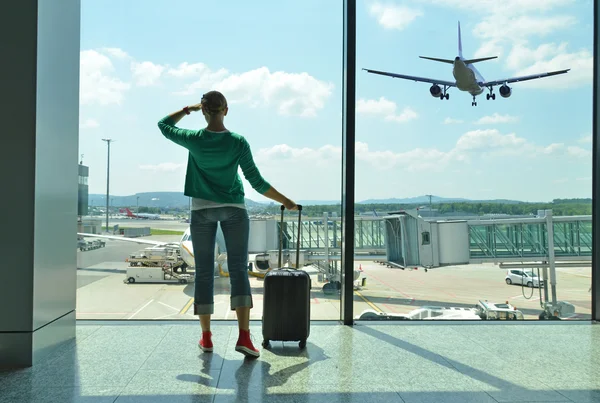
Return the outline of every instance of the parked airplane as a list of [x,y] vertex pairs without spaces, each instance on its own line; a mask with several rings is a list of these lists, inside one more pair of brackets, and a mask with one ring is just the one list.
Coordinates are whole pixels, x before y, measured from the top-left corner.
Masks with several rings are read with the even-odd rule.
[[157,220],[161,219],[159,214],[139,213],[135,214],[130,211],[129,208],[126,208],[126,216],[130,218],[134,218],[151,219]]
[[[170,246],[179,248],[180,256],[189,267],[195,267],[194,252],[193,246],[191,238],[190,228],[187,228],[179,242],[172,242],[154,241],[137,238],[131,238],[119,236],[93,234],[89,233],[78,233],[79,237],[108,239],[150,245],[157,247],[161,247]],[[216,271],[219,275],[227,277],[228,275],[226,246],[223,233],[219,224],[217,230],[214,257]],[[266,270],[257,264],[255,266],[256,271],[249,271],[249,274],[258,277],[264,277]]]
[[[462,52],[462,47],[460,23],[458,21],[458,56],[453,60],[419,56],[421,58],[436,61],[453,65],[453,75],[456,81],[455,82],[386,72],[368,69],[362,69],[370,73],[384,75],[396,78],[400,78],[420,82],[424,82],[433,84],[430,88],[430,93],[433,97],[449,99],[449,95],[446,91],[451,87],[455,87],[462,91],[467,92],[473,96],[472,106],[477,106],[476,96],[482,94],[485,88],[489,89],[489,93],[486,98],[495,100],[495,95],[493,92],[493,86],[502,85],[499,89],[500,95],[504,98],[510,97],[512,93],[511,89],[507,84],[515,82],[525,81],[567,73],[569,69],[523,76],[491,81],[486,81],[472,64],[497,58],[497,56],[488,57],[473,59],[464,59]],[[444,88],[442,92],[441,84]]]

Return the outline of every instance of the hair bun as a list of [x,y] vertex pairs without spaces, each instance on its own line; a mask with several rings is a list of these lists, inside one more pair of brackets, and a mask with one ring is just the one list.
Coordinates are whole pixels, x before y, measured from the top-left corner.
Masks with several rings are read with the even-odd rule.
[[227,101],[223,94],[217,91],[210,91],[202,95],[201,105],[202,103],[204,111],[211,115],[216,114],[223,111],[227,106]]

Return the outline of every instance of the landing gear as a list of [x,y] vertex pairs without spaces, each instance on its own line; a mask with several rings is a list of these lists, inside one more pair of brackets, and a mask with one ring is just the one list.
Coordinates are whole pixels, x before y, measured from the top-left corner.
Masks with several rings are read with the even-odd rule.
[[489,89],[490,93],[486,95],[487,100],[491,100],[489,99],[495,100],[496,98],[494,93],[493,92],[493,87],[489,87]]
[[473,99],[472,106],[476,106],[477,104],[475,95],[473,95]]
[[443,89],[443,92],[439,97],[440,100],[444,100],[444,99],[448,100],[449,98],[449,93],[448,95],[447,91],[449,88],[450,87],[445,85]]

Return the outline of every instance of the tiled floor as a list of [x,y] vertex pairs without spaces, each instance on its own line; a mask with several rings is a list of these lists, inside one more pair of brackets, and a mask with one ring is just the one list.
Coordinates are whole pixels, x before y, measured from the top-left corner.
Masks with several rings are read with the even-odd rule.
[[[199,327],[196,323],[102,324],[79,322],[76,341],[58,351],[41,365],[25,370],[0,373],[0,402],[120,402],[333,402],[600,402],[600,327],[588,324],[449,324],[362,324],[352,328],[333,323],[313,323],[306,350],[299,350],[297,343],[274,343],[258,360],[246,361],[234,349],[238,329],[233,322],[213,324],[215,353],[203,354],[198,348]],[[259,321],[251,328],[258,346],[261,341]]]

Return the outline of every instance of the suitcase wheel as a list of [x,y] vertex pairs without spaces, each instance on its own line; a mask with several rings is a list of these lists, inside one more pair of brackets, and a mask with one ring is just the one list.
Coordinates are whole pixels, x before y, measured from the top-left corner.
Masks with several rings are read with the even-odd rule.
[[266,340],[263,340],[262,344],[263,348],[268,348],[270,347],[270,343],[268,339],[264,339]]
[[306,346],[306,340],[301,340],[299,343],[299,347],[300,349],[304,349]]

